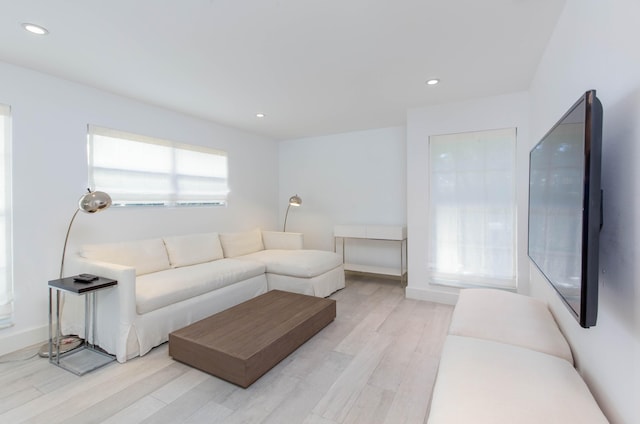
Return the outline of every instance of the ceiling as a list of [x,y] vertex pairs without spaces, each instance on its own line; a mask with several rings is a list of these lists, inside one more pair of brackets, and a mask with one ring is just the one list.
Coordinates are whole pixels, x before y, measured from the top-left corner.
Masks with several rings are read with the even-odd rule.
[[[565,2],[557,0],[106,0],[0,0],[0,61],[16,64],[121,95],[277,139],[288,139],[405,124],[407,108],[526,90]],[[39,24],[50,30],[48,36],[36,36],[21,29],[23,21]],[[426,86],[425,80],[439,77],[440,85]],[[256,118],[257,111],[267,114],[265,118]]]

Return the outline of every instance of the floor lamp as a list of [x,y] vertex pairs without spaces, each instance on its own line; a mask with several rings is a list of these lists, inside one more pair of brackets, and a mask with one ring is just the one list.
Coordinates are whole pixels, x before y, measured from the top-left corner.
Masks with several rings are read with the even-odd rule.
[[286,227],[287,219],[290,207],[293,206],[297,207],[302,205],[302,200],[297,194],[291,197],[290,197],[288,206],[286,211],[283,229],[283,232],[286,232]]
[[[104,210],[111,206],[112,202],[111,198],[107,193],[99,191],[92,191],[88,188],[86,193],[78,200],[78,207],[74,213],[69,223],[65,239],[60,266],[59,279],[63,278],[63,274],[66,251],[69,235],[74,221],[77,215],[80,211],[90,214],[96,213]],[[64,346],[60,346],[60,355],[77,347],[83,342],[78,336],[68,336],[63,338]],[[40,347],[39,356],[44,357],[49,357],[49,348],[48,343]],[[55,324],[60,327],[60,321]]]

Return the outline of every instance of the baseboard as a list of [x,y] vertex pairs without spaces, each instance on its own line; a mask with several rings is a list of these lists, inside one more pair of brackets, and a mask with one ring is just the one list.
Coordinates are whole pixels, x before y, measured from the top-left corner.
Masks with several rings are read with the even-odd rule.
[[34,328],[15,333],[10,334],[6,336],[0,336],[0,356],[10,353],[32,346],[47,342],[48,338],[48,325]]
[[458,295],[458,290],[446,291],[435,290],[431,289],[419,288],[408,286],[405,290],[405,294],[406,298],[433,302],[454,305],[457,303]]

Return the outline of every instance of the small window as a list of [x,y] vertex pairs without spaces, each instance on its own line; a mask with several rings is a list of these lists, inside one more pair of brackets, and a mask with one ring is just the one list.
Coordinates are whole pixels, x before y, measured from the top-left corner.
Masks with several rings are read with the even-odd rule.
[[89,184],[92,188],[106,192],[110,195],[115,206],[164,206],[225,205],[229,190],[227,179],[228,172],[226,152],[198,146],[188,145],[89,125],[88,137]]

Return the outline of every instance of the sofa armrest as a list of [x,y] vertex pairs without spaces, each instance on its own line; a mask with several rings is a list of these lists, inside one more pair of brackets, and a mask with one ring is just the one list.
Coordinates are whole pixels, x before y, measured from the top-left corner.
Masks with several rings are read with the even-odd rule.
[[[127,354],[126,349],[129,333],[133,330],[136,316],[136,275],[135,268],[128,266],[91,260],[77,256],[68,259],[67,274],[72,275],[83,273],[89,273],[104,277],[113,279],[118,281],[117,285],[97,292],[97,306],[96,317],[97,333],[94,338],[94,342],[111,354],[115,354],[119,362],[125,362]],[[63,317],[63,325],[76,329],[77,323],[81,322],[77,312],[77,307],[67,315],[65,306],[65,313]],[[65,325],[66,319],[74,320]],[[78,304],[81,299],[77,299],[74,303]],[[83,296],[67,296],[71,297],[80,298]]]
[[303,249],[303,234],[300,233],[269,231],[262,231],[262,237],[265,250],[266,249],[275,249],[292,250]]

